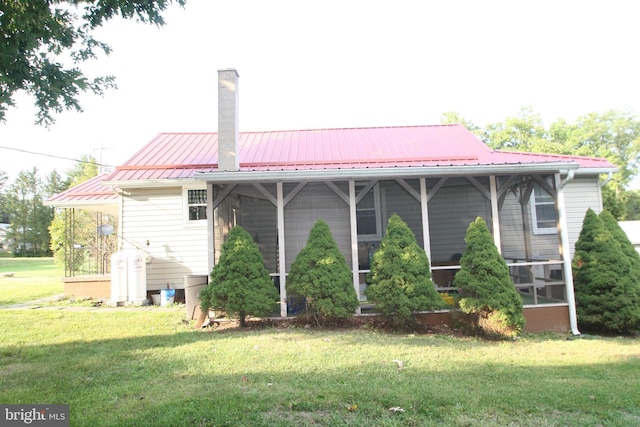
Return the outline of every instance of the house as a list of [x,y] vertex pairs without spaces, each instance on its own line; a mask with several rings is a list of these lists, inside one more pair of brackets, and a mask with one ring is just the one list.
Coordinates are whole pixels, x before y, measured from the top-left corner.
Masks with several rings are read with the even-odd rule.
[[618,224],[626,234],[631,243],[635,246],[636,251],[640,252],[640,221],[636,220],[637,221],[619,221]]
[[8,252],[9,250],[9,241],[7,238],[7,232],[10,226],[10,224],[4,223],[0,223],[0,252]]
[[375,250],[385,232],[386,220],[395,212],[409,225],[430,258],[435,284],[441,292],[456,291],[449,286],[465,247],[464,238],[468,225],[479,215],[491,227],[495,243],[508,263],[514,283],[525,301],[528,330],[568,330],[578,333],[570,262],[586,210],[602,211],[601,175],[615,172],[617,168],[605,159],[492,150],[461,125],[450,125],[301,130],[258,132],[238,132],[238,74],[234,69],[219,70],[218,133],[161,133],[114,171],[83,184],[85,188],[73,188],[50,199],[49,204],[64,208],[116,208],[119,215],[119,246],[123,249],[138,249],[146,253],[146,290],[153,293],[169,285],[180,289],[186,275],[208,275],[216,261],[227,232],[236,224],[243,226],[256,240],[281,295],[281,316],[287,316],[286,275],[296,255],[306,243],[308,232],[319,217],[328,223],[353,272],[353,284],[359,296],[363,300],[370,255]]

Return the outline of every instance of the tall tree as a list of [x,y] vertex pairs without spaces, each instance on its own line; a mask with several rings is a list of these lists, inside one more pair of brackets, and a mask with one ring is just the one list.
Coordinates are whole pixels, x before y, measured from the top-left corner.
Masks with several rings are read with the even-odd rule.
[[560,152],[560,147],[548,138],[548,133],[539,114],[530,107],[522,107],[516,116],[506,118],[503,122],[495,123],[487,125],[480,133],[483,141],[492,148],[497,149],[530,152],[539,152],[556,153]]
[[4,171],[0,170],[0,223],[9,223],[10,219],[10,212],[8,208],[7,194],[6,193],[7,190],[6,185],[8,181],[8,174]]
[[508,117],[502,122],[489,124],[484,127],[478,127],[455,113],[444,113],[441,118],[442,123],[461,122],[493,149],[599,157],[607,159],[619,168],[619,172],[613,175],[613,179],[603,188],[604,207],[618,219],[640,219],[640,212],[636,213],[633,206],[626,208],[626,203],[633,203],[633,196],[626,197],[627,187],[638,175],[640,164],[640,122],[633,111],[608,110],[603,113],[593,112],[582,116],[572,123],[560,118],[547,129],[544,125],[540,115],[530,107],[523,107],[514,117]]
[[554,124],[556,131],[553,135],[557,142],[562,145],[564,154],[601,157],[606,158],[620,169],[614,178],[615,187],[621,190],[625,186],[637,175],[640,158],[640,122],[632,111],[609,110],[602,113],[593,112],[580,117],[572,124],[564,124],[564,128],[560,134],[561,122]]
[[48,229],[53,217],[52,209],[43,205],[44,194],[42,182],[38,174],[38,170],[34,167],[30,171],[25,170],[21,171],[9,190],[8,197],[8,205],[12,215],[12,219],[7,237],[14,242],[14,251],[17,255],[28,256],[50,256],[50,237]]
[[[111,50],[108,44],[95,39],[93,35],[94,30],[115,17],[138,20],[160,26],[165,24],[161,14],[172,3],[185,4],[186,0],[121,0],[99,1],[67,0],[1,0],[0,5],[0,99],[0,121],[4,121],[7,109],[15,105],[14,94],[19,91],[24,91],[33,96],[38,109],[36,119],[37,124],[51,125],[54,121],[52,114],[68,110],[82,111],[77,96],[86,90],[100,95],[106,89],[115,87],[113,76],[88,78],[77,65],[86,60],[96,58],[99,52],[109,54]],[[71,58],[72,66],[64,64],[66,58]]]

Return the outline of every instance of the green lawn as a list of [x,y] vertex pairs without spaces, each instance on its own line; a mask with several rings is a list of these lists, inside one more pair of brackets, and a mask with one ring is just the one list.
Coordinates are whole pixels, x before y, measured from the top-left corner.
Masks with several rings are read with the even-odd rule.
[[501,342],[441,335],[387,334],[372,330],[319,330],[306,328],[200,331],[183,322],[184,308],[100,308],[85,312],[72,309],[0,310],[3,338],[0,344],[0,403],[69,403],[72,426],[292,426],[311,425],[334,426],[558,426],[567,425],[640,426],[640,340],[625,338],[587,339],[568,340],[556,335],[526,335],[518,341]]
[[[63,293],[63,286],[62,279],[64,276],[64,271],[62,267],[58,266],[54,263],[53,258],[14,258],[0,257],[0,306],[14,304],[51,296]],[[7,277],[4,275],[13,273],[13,277]]]

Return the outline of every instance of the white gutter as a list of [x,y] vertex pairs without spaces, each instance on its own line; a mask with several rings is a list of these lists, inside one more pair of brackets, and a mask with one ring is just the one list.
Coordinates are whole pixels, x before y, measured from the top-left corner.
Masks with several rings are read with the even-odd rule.
[[[371,178],[385,179],[402,177],[409,178],[414,177],[445,176],[489,175],[512,174],[551,173],[557,173],[562,170],[571,170],[578,169],[579,165],[575,163],[554,162],[550,163],[487,165],[479,165],[398,167],[363,168],[343,169],[306,169],[284,170],[248,171],[197,172],[193,175],[196,180],[204,180],[219,183],[286,182],[337,180],[361,180]],[[127,182],[125,186],[130,187]]]
[[147,179],[133,180],[111,181],[102,181],[101,184],[106,186],[113,187],[118,186],[121,190],[124,188],[130,189],[137,188],[180,187],[186,184],[193,183],[200,183],[202,180],[191,178],[182,178],[178,179],[174,178],[172,179]]

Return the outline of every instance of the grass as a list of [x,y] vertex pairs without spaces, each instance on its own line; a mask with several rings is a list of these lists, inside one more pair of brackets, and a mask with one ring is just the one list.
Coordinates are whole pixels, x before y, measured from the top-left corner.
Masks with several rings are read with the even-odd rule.
[[[3,339],[0,345],[0,403],[69,403],[72,426],[292,426],[309,425],[342,426],[500,426],[544,426],[577,425],[633,426],[640,425],[640,382],[636,380],[640,365],[640,340],[627,338],[579,339],[571,340],[555,335],[527,335],[518,341],[502,342],[442,335],[386,334],[371,330],[268,329],[201,331],[182,321],[185,309],[175,307],[167,309],[127,308],[75,311],[70,309],[0,310]],[[391,412],[392,407],[402,408],[404,412]],[[404,362],[400,370],[396,360]]]
[[[0,257],[0,306],[15,304],[51,296],[58,294],[62,294],[64,287],[61,279],[64,277],[64,271],[62,267],[56,265],[53,258],[14,258]],[[13,273],[13,277],[5,277],[5,273]]]

